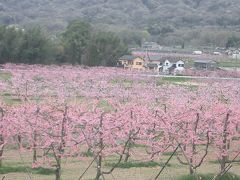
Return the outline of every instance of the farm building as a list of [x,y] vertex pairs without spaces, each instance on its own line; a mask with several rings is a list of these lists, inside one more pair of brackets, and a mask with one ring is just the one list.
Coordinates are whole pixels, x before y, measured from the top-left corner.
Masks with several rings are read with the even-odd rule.
[[141,70],[145,69],[144,65],[144,61],[143,58],[131,55],[125,55],[121,57],[120,57],[117,64],[119,68],[120,67],[123,67],[125,69],[130,69]]
[[160,69],[161,65],[156,63],[147,63],[145,66],[145,67],[147,70],[151,70],[157,72],[159,72],[159,67]]
[[212,55],[221,55],[221,52],[216,51],[212,53],[214,54]]
[[152,70],[156,72],[158,72],[162,70],[163,65],[164,61],[163,62],[162,56],[154,55],[149,55],[145,57],[144,58],[145,62],[145,66],[147,70]]
[[234,59],[240,59],[240,53],[238,54],[233,54],[232,57]]
[[200,69],[211,70],[215,70],[217,67],[217,63],[215,61],[209,60],[197,60],[194,62],[194,66],[197,70],[198,69],[202,70]]
[[184,69],[184,60],[183,62],[182,58],[176,57],[172,57],[152,56],[147,56],[141,57],[130,55],[124,55],[126,56],[122,56],[118,61],[118,67],[123,67],[124,69],[128,69],[133,70],[131,69],[144,70],[149,70],[160,73],[169,74],[175,74],[176,71],[183,71]]
[[184,70],[184,66],[185,64],[183,60],[181,58],[177,57],[165,57],[164,60],[163,69],[163,73],[168,74],[175,74],[176,71],[182,71]]
[[182,58],[173,56],[174,57],[170,57],[154,56],[147,56],[145,59],[146,64],[146,68],[149,70],[153,70],[159,72],[161,72],[165,74],[174,74],[175,71],[180,71],[184,70],[184,60],[183,62]]
[[203,53],[204,52],[197,50],[199,51],[193,51],[193,55],[202,55]]

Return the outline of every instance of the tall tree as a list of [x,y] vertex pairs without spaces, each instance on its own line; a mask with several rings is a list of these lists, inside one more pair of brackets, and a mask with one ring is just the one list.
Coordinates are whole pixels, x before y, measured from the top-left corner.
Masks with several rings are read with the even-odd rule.
[[14,27],[0,27],[0,63],[11,62],[16,62],[18,58],[20,52],[20,48],[22,41],[22,39],[23,31]]
[[116,59],[117,59],[124,54],[127,53],[127,48],[120,40],[120,39],[113,34],[108,32],[100,32],[92,36],[90,43],[89,43],[87,59],[86,65],[93,66],[115,66],[116,64]]
[[226,44],[226,48],[235,47],[240,47],[240,38],[235,36],[231,36],[233,37],[229,37]]
[[67,62],[69,62],[73,64],[78,63],[78,64],[82,64],[84,54],[90,38],[90,34],[91,28],[90,24],[84,21],[76,20],[74,21],[72,21],[68,26],[66,32],[63,33],[63,39],[62,39],[64,47],[65,47],[65,52],[68,59],[67,58]]
[[52,60],[51,55],[52,55],[53,45],[48,37],[44,34],[40,28],[35,28],[28,30],[23,36],[23,41],[21,47],[20,61],[24,63],[33,64],[42,64],[49,63],[50,60]]

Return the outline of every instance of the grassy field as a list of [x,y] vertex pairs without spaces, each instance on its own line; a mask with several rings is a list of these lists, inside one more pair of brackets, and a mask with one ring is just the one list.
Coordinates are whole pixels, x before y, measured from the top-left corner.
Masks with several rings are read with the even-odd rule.
[[[218,67],[229,68],[240,68],[240,60],[230,59],[228,60],[221,60],[217,61],[217,63]],[[185,62],[185,66],[186,68],[190,68],[194,67],[194,60],[188,60],[186,61]]]
[[11,73],[7,72],[1,72],[0,70],[0,80],[2,81],[6,81],[11,79],[12,75]]
[[233,67],[240,68],[240,60],[232,60],[230,61],[220,61],[218,64],[219,67],[228,67],[231,68],[229,67],[235,68]]
[[[40,168],[33,170],[31,168],[31,157],[28,152],[20,153],[16,150],[10,149],[4,152],[5,156],[3,162],[3,166],[0,170],[0,179],[5,175],[7,180],[17,179],[18,180],[22,180],[29,179],[29,175],[33,180],[54,180],[54,169],[51,167]],[[105,176],[106,180],[116,179],[123,180],[121,179],[138,180],[149,180],[154,178],[160,169],[163,164],[168,158],[170,153],[166,153],[154,161],[156,162],[145,162],[145,163],[138,161],[142,158],[136,155],[129,160],[131,161],[125,164],[121,163],[118,168],[114,171],[112,175]],[[70,158],[63,161],[63,180],[77,180],[90,163],[94,157],[88,157],[82,161],[76,158]],[[164,172],[159,179],[170,180],[172,179],[177,180],[192,179],[187,176],[188,172],[188,167],[182,165],[178,162],[175,156],[170,162],[168,166],[164,171]],[[212,162],[214,155],[210,153],[203,165],[199,168],[198,173],[205,175],[203,179],[208,179],[212,175],[218,172],[219,165],[213,161]],[[92,166],[82,179],[89,180],[94,179],[96,171],[95,163]],[[115,157],[108,158],[110,159],[105,159],[104,164],[106,169],[108,169],[115,163]],[[240,163],[235,163],[230,171],[230,172],[240,176]],[[224,178],[225,180],[230,178]]]

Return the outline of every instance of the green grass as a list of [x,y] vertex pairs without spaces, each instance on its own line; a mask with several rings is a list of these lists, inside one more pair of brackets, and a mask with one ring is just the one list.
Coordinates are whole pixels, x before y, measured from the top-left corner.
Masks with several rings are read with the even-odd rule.
[[[240,180],[240,177],[230,173],[228,173],[223,176],[216,179],[218,180]],[[179,180],[195,180],[194,176],[190,175],[186,175],[182,176],[176,179]],[[199,175],[199,179],[201,176],[202,180],[210,180],[215,176],[211,174],[207,174],[205,175]]]
[[132,87],[133,83],[133,80],[125,79],[114,79],[110,81],[112,82],[110,83],[115,84],[121,84],[124,88],[128,89]]
[[22,101],[18,98],[14,97],[12,97],[11,93],[4,91],[6,92],[2,92],[0,95],[0,98],[2,98],[3,102],[7,104],[8,105],[14,105],[22,103],[20,102]]
[[0,168],[0,174],[5,174],[19,172],[26,172],[26,168],[24,167],[19,167],[21,166],[17,167],[6,167],[4,166]]
[[177,82],[181,82],[179,83],[187,82],[193,80],[190,78],[180,77],[176,77],[172,76],[174,77],[163,77],[162,79],[163,81],[174,82],[172,83]]
[[[176,179],[179,180],[195,180],[194,176],[190,175],[185,175],[181,176],[178,178]],[[199,175],[199,179],[201,176],[202,180],[211,180],[213,177],[213,175]]]
[[0,70],[0,80],[4,81],[8,81],[11,80],[12,76],[13,75],[9,72],[1,72]]
[[12,98],[9,96],[2,96],[4,103],[11,106],[12,105],[16,105],[21,104],[22,100],[21,102],[21,99],[16,98]]
[[100,100],[97,105],[97,107],[101,109],[106,112],[110,112],[114,111],[114,109],[111,104],[107,103],[109,102],[105,100]]
[[[156,167],[163,166],[164,164],[151,161],[147,162],[123,162],[117,165],[118,168],[128,169],[130,168],[134,168],[149,167]],[[115,163],[106,163],[105,166],[110,167],[116,166],[115,165]],[[170,164],[167,165],[168,167],[172,165]]]
[[55,174],[55,170],[53,169],[51,169],[39,167],[39,168],[30,169],[32,173],[37,174],[46,175],[50,175]]
[[94,153],[90,150],[87,151],[82,154],[84,157],[93,157],[94,155]]
[[190,91],[194,91],[198,90],[199,86],[198,85],[184,84],[176,84],[183,87],[184,87]]
[[[6,104],[11,106],[12,105],[18,105],[22,103],[22,100],[20,99],[16,96],[12,96],[12,94],[8,92],[3,92],[1,93],[0,94],[0,99],[2,95],[2,99],[5,104],[6,102]],[[37,103],[41,101],[42,101],[41,97],[37,96],[32,96],[34,97],[30,97],[30,100],[33,102]]]
[[157,79],[156,82],[156,86],[161,86],[168,83],[174,84],[177,83],[175,84],[179,83],[183,83],[194,80],[190,78],[180,77],[173,76],[171,77],[164,77],[160,79]]
[[41,168],[43,167],[38,168],[34,168],[34,169],[27,167],[28,168],[21,166],[14,167],[8,166],[4,166],[0,168],[0,174],[16,173],[26,173],[28,171],[34,174],[49,175],[51,175],[55,173],[55,170],[53,169]]
[[[171,156],[173,152],[165,152],[161,155],[166,156]],[[174,153],[174,155],[175,155],[175,154]]]
[[156,82],[156,86],[161,86],[165,84],[167,82],[161,79],[158,79]]
[[131,142],[130,146],[131,148],[135,147],[136,148],[145,148],[146,146],[147,145],[137,144],[133,143],[133,145]]
[[194,60],[190,59],[190,60],[185,61],[185,66],[186,68],[190,68],[194,66]]
[[2,92],[1,94],[2,96],[11,97],[12,96],[11,93],[7,92]]
[[235,67],[240,68],[240,61],[238,60],[239,61],[233,60],[231,61],[222,61],[218,63],[218,66],[221,67]]
[[[218,67],[236,67],[240,68],[240,61],[238,60],[232,59],[234,60],[230,60],[220,61],[218,63]],[[185,61],[185,66],[186,68],[190,68],[194,66],[194,61],[192,60],[187,60],[189,61]]]
[[209,161],[209,163],[215,164],[219,164],[219,161],[217,160],[211,160],[213,161]]
[[[230,60],[220,61],[218,63],[218,67],[236,67],[240,68],[240,60],[238,60],[232,59],[234,60]],[[185,62],[185,66],[186,68],[190,68],[194,66],[194,60],[190,59],[186,61]]]

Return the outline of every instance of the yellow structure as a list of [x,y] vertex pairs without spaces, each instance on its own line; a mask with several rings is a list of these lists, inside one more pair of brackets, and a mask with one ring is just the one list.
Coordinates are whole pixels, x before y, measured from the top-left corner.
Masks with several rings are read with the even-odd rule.
[[145,68],[144,59],[140,58],[142,57],[137,57],[130,55],[124,55],[126,56],[122,56],[118,61],[118,66],[120,66],[124,68],[124,69],[137,70],[144,70]]

